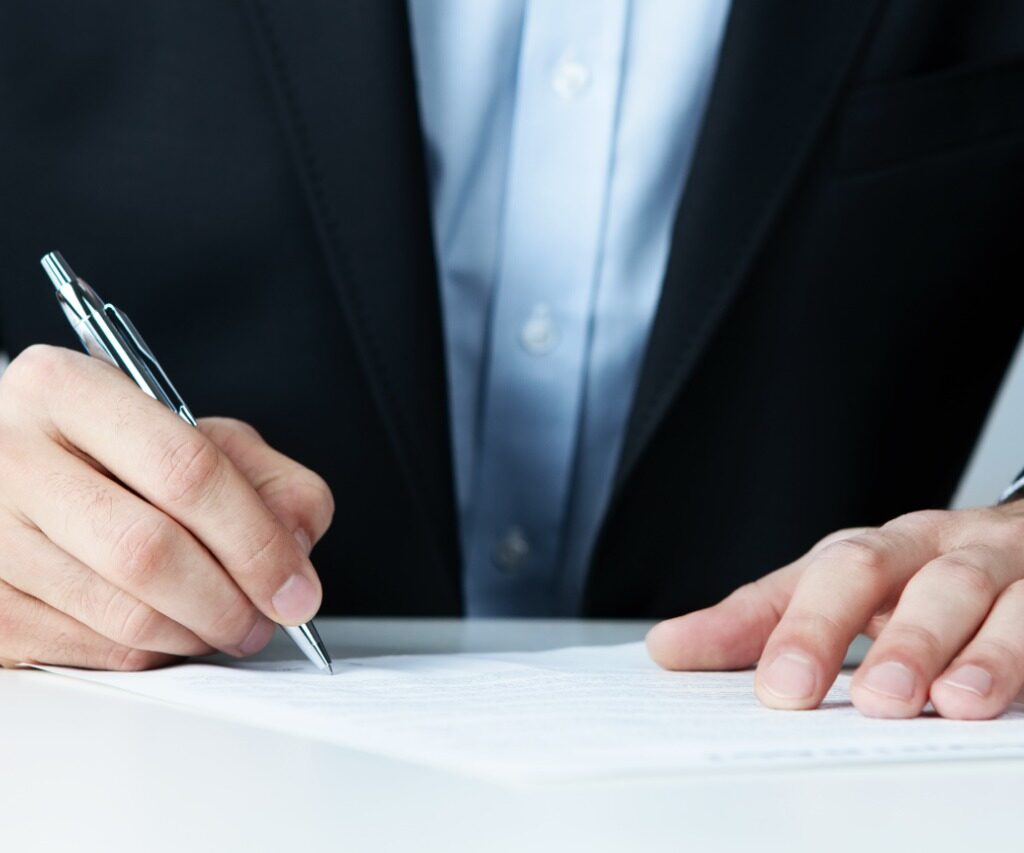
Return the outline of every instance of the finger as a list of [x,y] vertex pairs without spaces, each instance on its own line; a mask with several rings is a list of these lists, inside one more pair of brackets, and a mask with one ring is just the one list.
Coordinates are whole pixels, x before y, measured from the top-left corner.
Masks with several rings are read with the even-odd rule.
[[[50,541],[117,587],[192,631],[205,642],[232,655],[252,654],[268,642],[274,629],[203,547],[183,527],[119,485],[103,477],[81,460],[53,446],[42,446],[25,453],[24,461],[16,462],[10,485],[24,514]],[[27,465],[50,473],[40,479],[21,469]]]
[[322,537],[329,527],[334,513],[334,502],[330,489],[321,477],[268,445],[253,427],[243,422],[224,418],[204,418],[199,423],[200,430],[212,440],[251,484],[264,503],[281,523],[296,536],[307,552]]
[[93,631],[72,618],[0,581],[0,658],[7,663],[33,663],[70,666],[93,669],[124,670],[142,670],[166,665],[176,660],[173,656],[129,647],[115,643]]
[[930,698],[937,712],[944,717],[969,720],[993,718],[1004,712],[1024,687],[1024,581],[1018,580],[1010,585],[999,595],[988,616],[974,637],[930,688]]
[[799,574],[799,566],[792,564],[738,589],[714,606],[660,622],[651,629],[646,637],[647,649],[652,659],[662,667],[672,670],[725,670],[749,667],[757,661],[767,639],[785,609]]
[[933,555],[934,545],[921,538],[910,537],[882,528],[831,543],[813,556],[794,592],[788,608],[766,644],[755,678],[755,689],[760,700],[769,707],[792,709],[817,708],[838,673],[849,645],[871,617],[919,567]]
[[927,700],[930,685],[982,623],[998,593],[1013,580],[1013,565],[1003,551],[985,546],[975,545],[949,551],[926,564],[908,582],[890,619],[877,638],[851,682],[851,700],[862,713],[875,717],[912,717],[918,715]]
[[99,634],[120,645],[179,656],[203,655],[214,650],[189,630],[100,576],[51,542],[38,529],[19,524],[0,531],[0,539],[4,544],[3,555],[0,559],[0,576],[11,586],[70,616]]
[[124,374],[99,360],[56,348],[36,347],[20,354],[15,394],[36,399],[29,412],[43,411],[45,423],[38,425],[91,456],[139,495],[174,519],[196,536],[260,610],[279,623],[294,625],[310,620],[318,608],[322,596],[319,580],[304,550],[268,509],[248,481],[212,441],[169,411],[166,407],[142,393]]
[[771,632],[776,626],[787,606],[800,576],[813,556],[833,542],[864,532],[868,528],[854,528],[836,531],[820,541],[796,561],[738,589],[725,599],[714,606],[660,622],[651,629],[646,638],[648,651],[653,660],[666,669],[679,670],[707,670],[744,668],[756,663]]

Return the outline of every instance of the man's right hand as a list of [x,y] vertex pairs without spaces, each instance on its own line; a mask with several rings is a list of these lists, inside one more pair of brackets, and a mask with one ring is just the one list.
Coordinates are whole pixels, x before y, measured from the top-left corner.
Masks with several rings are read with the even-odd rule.
[[34,345],[13,361],[0,379],[0,663],[33,662],[105,669],[142,669],[163,665],[178,657],[220,651],[241,657],[259,651],[270,640],[276,623],[294,625],[309,621],[319,608],[322,587],[307,554],[326,530],[333,514],[332,496],[322,478],[267,446],[250,425],[224,419],[203,419],[197,431],[137,388],[124,374],[102,361],[65,349]]

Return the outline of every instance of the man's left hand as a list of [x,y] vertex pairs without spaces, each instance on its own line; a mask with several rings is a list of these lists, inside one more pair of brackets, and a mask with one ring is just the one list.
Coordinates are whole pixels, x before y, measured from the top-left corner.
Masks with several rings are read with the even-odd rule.
[[867,716],[901,718],[917,716],[929,699],[940,716],[958,719],[985,719],[1000,715],[1024,687],[1024,500],[994,508],[914,512],[876,528],[847,529],[828,536],[795,562],[741,588],[713,607],[658,623],[647,636],[648,652],[661,666],[675,670],[739,669],[757,664],[755,691],[765,706],[784,709],[817,708],[839,672],[849,644],[859,632],[876,640],[850,684],[853,704]]

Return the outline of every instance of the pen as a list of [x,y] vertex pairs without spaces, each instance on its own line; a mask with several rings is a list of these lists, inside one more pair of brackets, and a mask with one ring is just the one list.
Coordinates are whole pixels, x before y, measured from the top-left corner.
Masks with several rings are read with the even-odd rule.
[[1022,471],[1004,490],[1000,496],[998,503],[1000,505],[1007,503],[1020,498],[1024,495],[1024,471]]
[[[88,354],[104,360],[125,372],[144,393],[165,405],[192,427],[197,427],[197,421],[161,367],[155,356],[127,316],[110,303],[105,303],[87,283],[76,275],[59,252],[50,252],[41,259],[41,264],[54,286],[59,304]],[[305,656],[322,671],[333,672],[331,657],[311,621],[299,626],[282,626]]]

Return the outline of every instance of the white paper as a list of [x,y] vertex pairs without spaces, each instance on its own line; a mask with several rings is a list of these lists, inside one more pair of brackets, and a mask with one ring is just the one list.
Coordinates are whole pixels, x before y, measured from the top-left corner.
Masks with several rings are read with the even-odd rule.
[[545,652],[392,656],[338,661],[334,677],[317,673],[304,662],[219,665],[193,663],[145,673],[111,673],[48,667],[51,671],[161,699],[234,720],[398,758],[507,781],[517,781],[696,772],[720,769],[1024,756],[1024,710],[1017,705],[999,720],[983,722],[950,721],[928,715],[908,721],[864,719],[848,702],[849,676],[843,675],[817,712],[788,712],[765,709],[754,698],[751,673],[668,673],[650,663],[641,642],[620,646],[571,648]]

